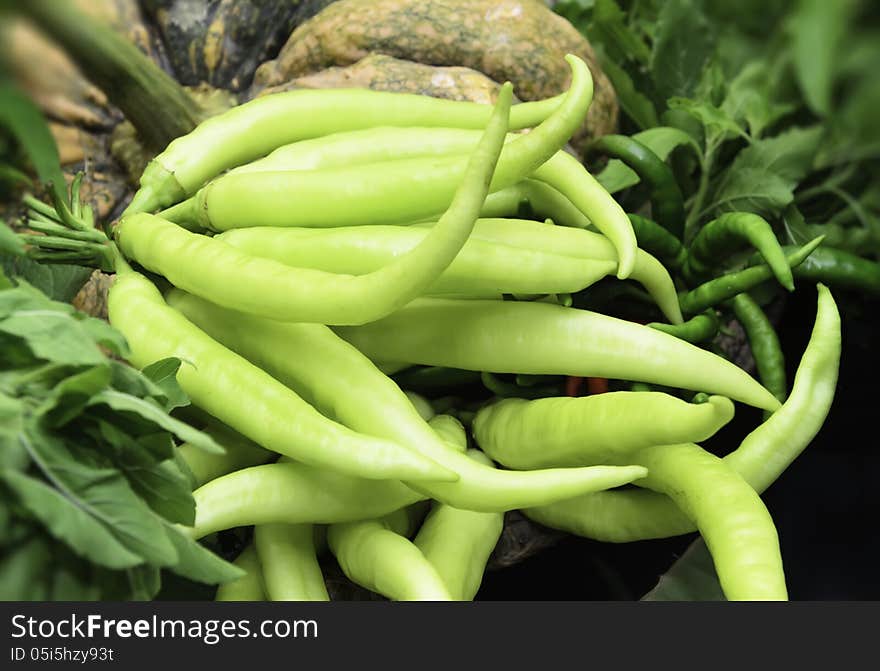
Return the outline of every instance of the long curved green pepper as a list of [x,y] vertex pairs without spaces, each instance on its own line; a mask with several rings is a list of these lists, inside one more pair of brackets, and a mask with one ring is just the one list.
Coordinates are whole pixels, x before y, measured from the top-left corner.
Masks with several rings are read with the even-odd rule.
[[676,270],[681,269],[684,265],[687,258],[687,251],[681,241],[664,228],[648,218],[634,214],[628,214],[633,229],[640,248],[655,256],[667,267]]
[[202,449],[196,448],[186,443],[180,445],[177,449],[195,478],[194,486],[198,487],[211,480],[236,470],[269,462],[277,458],[278,454],[262,448],[252,441],[219,422],[213,422],[202,430],[216,440],[226,450],[221,454],[209,453]]
[[709,548],[724,594],[728,600],[784,600],[788,598],[778,536],[773,520],[757,492],[728,464],[694,444],[656,446],[644,450],[636,457],[650,469],[643,485],[670,497],[695,524]]
[[[724,461],[745,479],[756,492],[763,493],[785,470],[810,443],[824,424],[833,400],[837,383],[841,350],[841,329],[840,316],[830,291],[821,283],[818,287],[818,306],[816,319],[811,336],[796,373],[790,394],[783,405],[745,438],[737,449],[724,457]],[[696,527],[669,497],[645,490],[634,489],[603,492],[579,497],[542,507],[525,510],[526,515],[539,523],[574,534],[609,542],[629,542],[674,536],[692,532]]]
[[[421,157],[317,170],[307,170],[230,173],[213,180],[190,199],[164,212],[164,216],[184,225],[217,231],[254,226],[329,226],[404,223],[442,212],[448,208],[458,187],[465,182],[468,153],[445,156]],[[491,180],[481,186],[486,190],[479,204],[481,208],[485,194],[522,180],[562,148],[581,124],[592,99],[593,83],[589,68],[578,57],[568,56],[572,71],[572,83],[562,104],[536,128],[504,145]],[[504,144],[507,126],[503,132],[492,140]]]
[[380,518],[330,526],[328,530],[328,543],[345,575],[354,582],[372,591],[396,601],[449,601],[453,598],[438,572],[416,546],[408,539],[391,529],[388,521]]
[[[749,290],[773,277],[773,272],[769,266],[763,264],[750,267],[715,278],[679,296],[682,312],[689,314],[694,314],[720,304],[738,294]],[[810,256],[822,242],[823,238],[819,236],[796,251],[786,256],[786,261],[791,268],[796,268]]]
[[634,138],[628,136],[611,134],[600,137],[591,143],[589,149],[619,159],[635,172],[650,189],[650,197],[652,217],[659,225],[678,240],[682,239],[684,231],[685,210],[683,196],[671,168],[648,147]]
[[[413,541],[415,545],[438,572],[454,600],[472,601],[479,590],[487,563],[504,529],[504,513],[485,513],[462,510],[447,505],[435,503]],[[492,461],[478,450],[468,450],[468,456],[491,467]]]
[[474,436],[479,446],[494,460],[509,468],[520,469],[601,464],[628,463],[638,451],[651,446],[705,440],[713,435],[734,417],[734,404],[727,398],[712,395],[706,403],[692,404],[662,392],[638,392],[620,391],[577,397],[551,397],[528,401],[523,399],[509,398],[485,407],[478,412],[473,423]]
[[[497,242],[510,246],[556,254],[596,260],[616,260],[617,253],[612,243],[603,235],[590,231],[563,226],[558,226],[527,220],[503,219],[481,219],[476,222],[471,238]],[[666,318],[674,325],[683,321],[674,283],[668,272],[658,260],[643,250],[636,249],[634,266],[628,278],[643,285]]]
[[481,213],[481,218],[501,218],[505,217],[522,218],[538,217],[542,220],[550,219],[557,225],[579,228],[587,228],[591,226],[590,219],[574,205],[569,199],[548,183],[532,179],[524,179],[516,184],[488,195]]
[[869,292],[874,295],[880,295],[880,263],[869,260],[848,252],[823,246],[817,250],[807,259],[793,270],[795,277],[815,282],[821,282],[844,289]]
[[794,286],[791,268],[771,226],[765,219],[755,214],[746,212],[733,212],[724,214],[704,225],[689,246],[685,272],[695,277],[711,275],[718,262],[744,243],[750,244],[758,250],[764,261],[772,270],[774,275],[783,287],[790,291],[794,291]]
[[313,525],[309,524],[294,525],[288,524],[268,524],[254,526],[254,543],[262,570],[266,594],[269,601],[326,601],[330,600],[316,554]]
[[456,479],[456,474],[424,456],[388,440],[360,434],[326,418],[294,392],[248,361],[220,344],[167,304],[155,286],[144,276],[130,270],[118,273],[108,295],[109,321],[124,334],[131,348],[130,362],[139,367],[170,357],[178,357],[183,361],[176,378],[194,404],[217,419],[267,449],[303,461],[367,478]]
[[[269,524],[327,524],[379,517],[422,501],[426,497],[396,480],[367,480],[282,459],[275,463],[241,469],[220,477],[195,490],[196,516],[194,527],[184,530],[195,539],[215,532],[236,527]],[[450,449],[464,452],[465,445],[454,442],[446,442]]]
[[[714,338],[719,329],[720,321],[716,312],[712,307],[680,324],[667,324],[656,322],[647,323],[647,326],[664,332],[691,343],[699,343],[708,341]],[[762,378],[762,383],[766,384]]]
[[338,327],[334,330],[372,359],[504,373],[553,374],[636,380],[722,395],[763,409],[776,410],[780,402],[743,370],[725,359],[684,341],[643,325],[584,310],[537,302],[436,299],[421,298],[381,320],[360,327]]
[[169,303],[207,332],[299,393],[324,414],[366,435],[385,437],[429,457],[460,476],[451,488],[439,482],[425,483],[406,480],[406,484],[423,495],[457,507],[490,512],[521,508],[529,501],[555,501],[587,491],[598,491],[630,482],[645,473],[641,468],[606,466],[578,469],[553,469],[525,472],[502,471],[485,467],[450,448],[419,415],[403,391],[358,350],[323,325],[286,323],[231,312],[197,297],[173,290],[168,297]]
[[467,448],[467,436],[465,428],[459,420],[453,416],[448,414],[439,414],[431,418],[428,422],[429,426],[444,440],[459,448],[463,453]]
[[251,543],[242,551],[232,564],[245,571],[245,575],[235,580],[219,585],[215,595],[215,601],[266,601],[266,595],[261,566],[255,547]]
[[[140,179],[140,187],[124,214],[153,211],[170,205],[194,193],[208,181],[228,169],[258,158],[285,144],[338,132],[380,126],[437,126],[467,128],[483,128],[491,115],[491,106],[473,103],[443,100],[426,96],[355,89],[313,91],[300,90],[257,98],[203,122],[190,133],[175,140],[150,162]],[[564,94],[545,100],[515,105],[511,110],[510,125],[514,130],[531,127],[546,119],[564,101]]]
[[354,324],[368,322],[389,313],[423,293],[455,258],[467,240],[481,208],[503,143],[513,87],[505,84],[499,94],[497,105],[484,134],[466,167],[463,180],[456,190],[448,210],[417,246],[385,266],[361,276],[339,275],[306,268],[292,268],[271,260],[250,256],[216,239],[194,234],[151,215],[139,214],[123,218],[116,230],[115,236],[123,253],[149,269],[162,274],[174,285],[230,308],[281,320],[330,324]]
[[787,386],[784,356],[778,336],[773,326],[760,306],[748,293],[741,293],[731,299],[730,304],[737,320],[744,329],[757,370],[759,381],[781,401],[785,400],[787,393]]
[[[358,275],[374,272],[419,246],[432,229],[427,226],[393,226],[374,225],[319,229],[255,227],[224,232],[215,238],[248,254],[277,261],[286,265],[335,273]],[[476,238],[471,235],[452,262],[423,293],[429,295],[484,296],[488,294],[551,293],[571,293],[580,291],[617,270],[615,260],[595,260],[509,246]]]

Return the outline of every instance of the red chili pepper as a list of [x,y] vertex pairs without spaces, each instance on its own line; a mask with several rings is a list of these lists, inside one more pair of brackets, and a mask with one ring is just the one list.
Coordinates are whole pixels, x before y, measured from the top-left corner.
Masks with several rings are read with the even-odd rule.
[[581,390],[584,379],[583,377],[571,376],[566,377],[566,383],[565,390],[566,396],[573,397],[581,396]]
[[587,380],[587,388],[588,394],[599,394],[608,392],[609,388],[609,384],[606,378],[589,377]]

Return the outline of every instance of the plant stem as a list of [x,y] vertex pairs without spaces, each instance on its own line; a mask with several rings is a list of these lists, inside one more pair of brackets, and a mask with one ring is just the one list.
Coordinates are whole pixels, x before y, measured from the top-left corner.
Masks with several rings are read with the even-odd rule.
[[703,203],[707,195],[710,178],[714,160],[714,155],[717,145],[713,143],[707,146],[705,154],[700,162],[701,174],[697,190],[693,198],[685,223],[684,240],[687,245],[692,238],[694,233],[693,228],[702,212]]
[[191,131],[203,117],[200,107],[178,83],[132,44],[108,27],[77,10],[69,0],[28,0],[15,4],[15,9],[32,20],[37,26],[60,45],[77,64],[85,76],[101,89],[135,127],[142,142],[151,150],[160,151],[172,140]]

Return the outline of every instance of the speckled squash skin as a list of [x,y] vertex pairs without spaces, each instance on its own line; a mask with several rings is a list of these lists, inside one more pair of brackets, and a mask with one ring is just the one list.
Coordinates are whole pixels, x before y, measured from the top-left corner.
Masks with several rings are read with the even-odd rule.
[[541,0],[339,0],[294,30],[278,57],[259,66],[254,78],[254,89],[272,86],[330,67],[350,65],[375,52],[424,64],[447,66],[464,66],[483,73],[497,82],[512,81],[519,99],[536,100],[555,95],[567,89],[571,74],[563,56],[572,52],[587,61],[594,76],[595,94],[584,128],[575,141],[612,132],[617,127],[618,107],[613,88],[601,69],[589,43],[568,21],[554,13]]
[[379,91],[402,92],[460,101],[469,101],[494,105],[500,87],[498,83],[481,73],[466,67],[456,66],[432,66],[404,60],[381,54],[371,54],[351,66],[330,68],[296,78],[277,86],[266,88],[259,92],[261,96],[283,91],[304,88],[366,88]]

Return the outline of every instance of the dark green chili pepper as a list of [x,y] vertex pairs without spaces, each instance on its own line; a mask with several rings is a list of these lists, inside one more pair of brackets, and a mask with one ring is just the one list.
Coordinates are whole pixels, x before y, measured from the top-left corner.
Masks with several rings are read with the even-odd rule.
[[[719,304],[738,294],[749,290],[772,277],[774,273],[769,266],[763,264],[721,276],[707,282],[679,296],[682,312],[693,314]],[[820,236],[786,257],[789,266],[796,269],[821,243],[824,238]]]
[[826,243],[827,247],[846,251],[857,254],[863,254],[867,252],[876,253],[880,250],[880,236],[874,229],[863,226],[854,225],[850,226],[829,222],[819,224],[804,224],[805,230],[814,235],[826,234]]
[[739,244],[750,243],[758,250],[766,264],[773,270],[773,274],[786,289],[793,291],[794,287],[791,269],[786,261],[785,255],[770,224],[764,219],[756,214],[745,212],[732,212],[723,214],[703,227],[690,244],[685,269],[686,275],[698,276],[712,276],[714,267]]
[[823,247],[815,252],[803,263],[793,270],[795,277],[809,280],[815,282],[822,282],[835,287],[863,291],[876,295],[880,295],[880,264],[858,256],[849,252],[828,247]]
[[783,403],[787,395],[787,384],[783,352],[776,331],[764,312],[758,304],[749,294],[744,292],[731,299],[730,303],[737,320],[745,331],[761,383]]
[[524,387],[512,382],[508,382],[499,375],[489,372],[481,372],[481,378],[482,384],[490,391],[500,398],[510,398],[533,399],[541,398],[549,396],[558,396],[561,392],[561,385],[557,384],[548,384]]
[[637,239],[638,246],[661,260],[667,268],[680,269],[684,264],[687,258],[687,251],[681,242],[671,233],[651,219],[634,214],[628,214],[629,218]]
[[710,308],[703,312],[680,324],[675,325],[653,322],[646,325],[692,343],[700,343],[713,339],[718,332],[719,326],[719,319],[714,309]]
[[648,147],[634,138],[621,135],[606,135],[591,143],[590,149],[604,153],[622,161],[637,174],[642,181],[650,188],[650,196],[652,215],[657,223],[678,239],[683,237],[685,214],[683,196],[671,168]]

